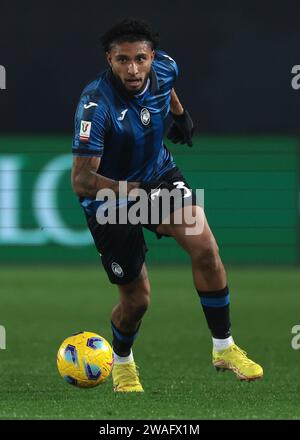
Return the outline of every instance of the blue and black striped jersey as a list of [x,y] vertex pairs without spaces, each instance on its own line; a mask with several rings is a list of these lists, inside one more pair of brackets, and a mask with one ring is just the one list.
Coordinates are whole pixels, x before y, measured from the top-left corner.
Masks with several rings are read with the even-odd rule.
[[[140,181],[156,180],[167,171],[175,167],[174,161],[171,154],[163,143],[164,123],[170,108],[171,90],[174,86],[178,73],[176,62],[163,51],[157,50],[153,61],[150,74],[148,88],[140,95],[128,96],[118,85],[110,68],[100,74],[97,79],[85,87],[80,98],[75,117],[75,131],[72,150],[74,155],[102,157],[98,173],[115,180]],[[87,199],[82,201],[82,205],[87,208],[91,200]]]

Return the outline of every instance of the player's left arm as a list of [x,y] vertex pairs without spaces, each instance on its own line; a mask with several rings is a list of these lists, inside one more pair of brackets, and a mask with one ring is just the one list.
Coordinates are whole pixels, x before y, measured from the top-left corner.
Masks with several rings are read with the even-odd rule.
[[167,136],[173,143],[177,143],[186,144],[191,147],[192,145],[192,138],[194,131],[194,125],[192,120],[187,110],[184,109],[176,93],[174,88],[172,88],[171,93],[170,111],[173,121],[168,131]]
[[180,115],[184,113],[184,109],[176,93],[174,88],[172,88],[171,93],[171,99],[170,106],[170,110],[173,115]]

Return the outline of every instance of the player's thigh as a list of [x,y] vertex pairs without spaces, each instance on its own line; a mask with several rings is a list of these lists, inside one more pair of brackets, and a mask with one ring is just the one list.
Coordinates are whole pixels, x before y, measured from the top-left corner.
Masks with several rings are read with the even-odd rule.
[[200,253],[213,251],[218,249],[215,238],[211,230],[204,212],[200,206],[194,205],[194,206],[181,209],[176,214],[176,211],[171,215],[168,224],[162,224],[158,226],[157,231],[160,234],[169,235],[173,237],[183,249],[185,249],[188,254],[192,256],[196,256]]
[[145,272],[142,269],[144,264],[147,247],[145,242],[141,225],[121,224],[108,224],[100,225],[94,216],[88,218],[88,225],[98,251],[101,256],[102,263],[112,284],[121,285],[132,285],[130,284]]

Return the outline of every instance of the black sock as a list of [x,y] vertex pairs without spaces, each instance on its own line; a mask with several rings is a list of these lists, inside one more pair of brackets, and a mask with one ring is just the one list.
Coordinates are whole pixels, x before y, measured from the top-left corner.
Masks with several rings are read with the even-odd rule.
[[228,285],[224,288],[219,290],[213,291],[201,291],[197,290],[207,322],[208,326],[211,331],[213,337],[217,339],[225,339],[231,335],[230,329],[229,300],[229,294]]
[[134,333],[126,333],[122,332],[114,325],[112,321],[111,320],[111,324],[113,335],[113,340],[112,344],[114,352],[119,356],[125,357],[130,355],[131,348],[137,335],[139,330],[140,324],[139,325],[137,329]]

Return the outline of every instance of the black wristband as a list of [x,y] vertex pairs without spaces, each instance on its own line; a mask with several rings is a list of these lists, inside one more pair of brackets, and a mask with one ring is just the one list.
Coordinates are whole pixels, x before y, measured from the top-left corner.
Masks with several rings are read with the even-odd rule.
[[176,122],[178,121],[179,123],[184,121],[186,117],[186,112],[184,109],[183,113],[179,114],[175,114],[171,112],[170,113],[172,117]]

